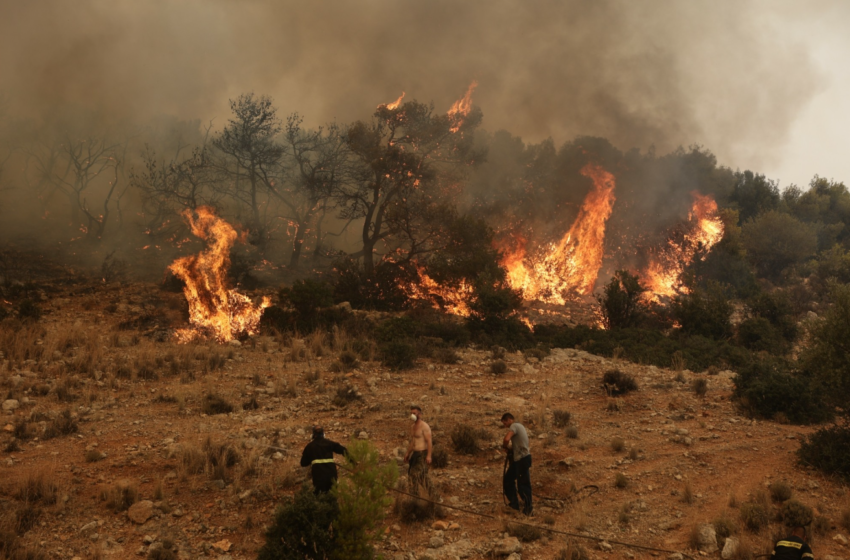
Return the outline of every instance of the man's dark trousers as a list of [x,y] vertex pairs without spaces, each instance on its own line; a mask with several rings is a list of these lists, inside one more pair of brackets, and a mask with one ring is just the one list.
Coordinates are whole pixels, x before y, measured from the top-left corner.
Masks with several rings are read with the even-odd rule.
[[519,505],[517,491],[524,504],[523,513],[530,514],[532,511],[532,489],[530,479],[530,470],[532,463],[531,455],[528,455],[516,462],[511,460],[503,479],[503,490],[505,495],[508,499],[510,507],[519,511]]

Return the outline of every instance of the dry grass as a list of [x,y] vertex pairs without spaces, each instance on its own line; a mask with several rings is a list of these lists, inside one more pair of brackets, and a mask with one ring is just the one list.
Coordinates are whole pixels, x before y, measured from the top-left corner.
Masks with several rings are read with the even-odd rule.
[[624,489],[629,486],[629,482],[628,478],[625,474],[621,473],[617,473],[615,476],[614,486],[620,489]]
[[40,344],[47,331],[39,324],[30,322],[22,323],[20,321],[7,319],[0,324],[0,352],[13,364],[19,366],[23,361],[31,359],[40,361],[45,351],[44,344]]
[[134,483],[128,480],[121,480],[112,485],[102,488],[100,494],[100,499],[105,502],[106,507],[114,512],[118,512],[125,511],[138,501],[139,497],[138,489]]
[[24,478],[16,482],[9,493],[17,499],[27,503],[46,505],[51,505],[56,503],[59,490],[58,484],[56,483],[54,474],[51,470],[44,467],[39,467],[27,473]]
[[617,453],[622,452],[625,448],[625,442],[622,438],[616,437],[611,440],[610,446],[613,452]]
[[686,483],[683,488],[681,495],[681,501],[687,504],[691,504],[695,501],[695,496],[691,487],[690,483]]
[[324,357],[327,353],[326,343],[327,341],[327,333],[323,330],[314,330],[307,338],[307,343],[310,353],[313,358],[319,358]]

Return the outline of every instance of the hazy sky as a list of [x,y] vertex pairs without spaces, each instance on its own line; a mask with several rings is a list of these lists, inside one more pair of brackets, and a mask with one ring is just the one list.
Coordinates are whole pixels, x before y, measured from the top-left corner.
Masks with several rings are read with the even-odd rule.
[[19,2],[0,0],[0,87],[8,112],[44,118],[94,112],[102,121],[129,120],[140,122],[160,114],[225,122],[228,98],[247,91],[270,94],[283,115],[299,110],[310,124],[366,118],[378,103],[392,101],[404,90],[410,100],[431,101],[444,112],[473,79],[480,82],[473,101],[483,110],[485,129],[505,128],[533,142],[551,136],[559,143],[581,134],[605,136],[622,149],[655,147],[660,152],[696,142],[714,151],[722,164],[761,171],[787,184],[806,184],[815,173],[850,182],[850,165],[843,143],[850,113],[850,38],[850,3],[842,1],[717,0],[312,0],[308,2],[288,0],[94,0]]

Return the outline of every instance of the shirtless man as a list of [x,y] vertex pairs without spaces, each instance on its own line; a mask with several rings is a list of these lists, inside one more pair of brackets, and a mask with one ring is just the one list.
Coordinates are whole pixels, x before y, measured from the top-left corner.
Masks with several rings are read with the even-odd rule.
[[432,443],[431,430],[428,424],[421,419],[422,411],[419,406],[412,406],[410,419],[414,422],[411,431],[411,437],[405,457],[404,462],[409,464],[409,480],[412,494],[418,494],[421,487],[426,497],[430,492],[430,483],[428,477],[428,467],[432,461]]

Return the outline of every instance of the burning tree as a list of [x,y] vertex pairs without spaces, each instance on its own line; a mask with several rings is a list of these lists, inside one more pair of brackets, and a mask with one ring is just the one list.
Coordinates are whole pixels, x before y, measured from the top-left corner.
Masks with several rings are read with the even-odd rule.
[[388,105],[379,106],[370,122],[355,122],[347,132],[348,147],[352,154],[351,177],[334,192],[334,200],[340,209],[339,217],[346,220],[363,220],[359,243],[362,248],[351,256],[361,257],[366,275],[371,275],[375,267],[375,254],[381,247],[394,253],[394,258],[408,261],[419,255],[427,254],[440,244],[445,228],[446,204],[454,198],[463,166],[472,164],[475,160],[472,144],[472,131],[480,124],[481,113],[468,108],[463,116],[434,114],[433,107],[412,101],[393,108]]

